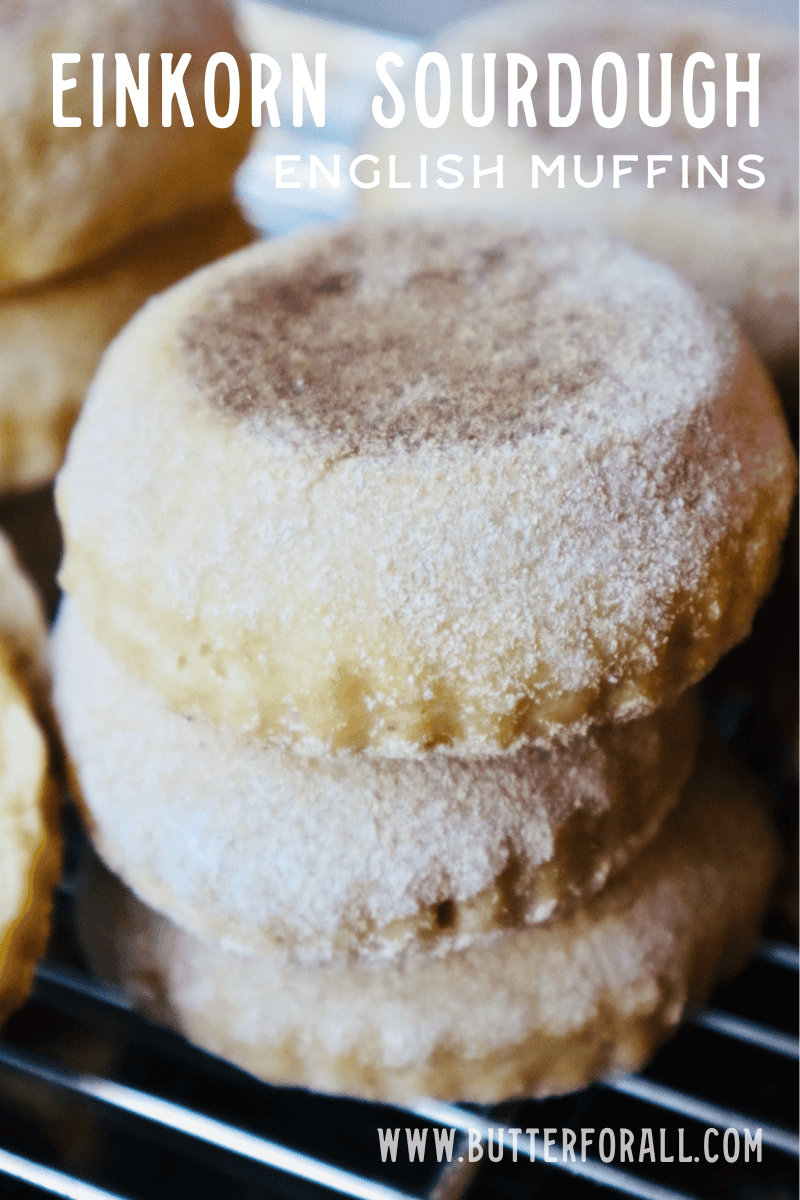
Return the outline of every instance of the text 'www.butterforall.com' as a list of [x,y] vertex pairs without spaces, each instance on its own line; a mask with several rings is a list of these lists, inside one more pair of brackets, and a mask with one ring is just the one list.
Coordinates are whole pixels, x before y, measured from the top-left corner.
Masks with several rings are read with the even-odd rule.
[[427,1154],[434,1151],[437,1162],[478,1161],[486,1155],[489,1161],[499,1162],[504,1159],[561,1164],[579,1161],[585,1163],[588,1157],[599,1157],[603,1163],[647,1162],[715,1163],[721,1158],[728,1162],[762,1160],[762,1130],[707,1127],[701,1136],[700,1131],[692,1131],[688,1141],[682,1127],[676,1131],[646,1127],[636,1131],[627,1129],[513,1128],[490,1126],[483,1130],[472,1128],[462,1131],[466,1137],[456,1143],[456,1128],[377,1128],[381,1162],[396,1162],[399,1154],[410,1162],[424,1162]]

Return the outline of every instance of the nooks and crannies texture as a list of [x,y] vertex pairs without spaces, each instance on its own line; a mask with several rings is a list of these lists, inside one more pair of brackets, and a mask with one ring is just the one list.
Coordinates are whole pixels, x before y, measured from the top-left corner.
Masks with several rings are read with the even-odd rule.
[[603,239],[485,222],[428,221],[328,231],[253,248],[191,278],[144,308],[108,353],[77,428],[57,493],[67,544],[62,578],[89,627],[127,669],[156,686],[173,707],[315,754],[354,749],[402,758],[437,747],[454,754],[489,754],[560,729],[641,717],[681,692],[747,633],[755,608],[773,576],[795,483],[793,457],[776,397],[731,322],[665,269]]

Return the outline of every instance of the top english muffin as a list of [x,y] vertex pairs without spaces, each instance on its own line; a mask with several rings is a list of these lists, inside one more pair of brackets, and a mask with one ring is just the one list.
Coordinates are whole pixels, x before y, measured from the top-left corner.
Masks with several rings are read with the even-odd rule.
[[146,305],[107,352],[75,432],[56,494],[67,543],[62,579],[91,631],[124,667],[156,687],[171,706],[312,755],[354,750],[400,758],[438,751],[478,756],[566,730],[644,716],[701,677],[748,630],[755,608],[772,579],[793,493],[795,465],[778,403],[761,368],[729,319],[666,269],[601,237],[521,224],[436,218],[337,227],[252,247],[194,275]]
[[[117,0],[0,0],[0,289],[49,277],[91,260],[140,229],[223,198],[252,135],[247,102],[240,105],[238,118],[228,128],[216,128],[208,119],[204,98],[207,60],[214,54],[233,56],[244,78],[247,58],[237,38],[225,0]],[[161,76],[171,72],[183,82],[192,123],[188,128],[175,100],[169,126],[163,123]],[[142,128],[126,91],[117,79],[120,55],[126,55],[143,120]],[[218,109],[224,114],[225,68],[220,70]],[[80,56],[60,66],[51,60],[54,55]],[[69,125],[55,125],[57,106]],[[191,57],[181,73],[180,61],[187,52]],[[120,101],[126,117],[119,127]],[[95,96],[102,101],[100,114],[95,110]]]

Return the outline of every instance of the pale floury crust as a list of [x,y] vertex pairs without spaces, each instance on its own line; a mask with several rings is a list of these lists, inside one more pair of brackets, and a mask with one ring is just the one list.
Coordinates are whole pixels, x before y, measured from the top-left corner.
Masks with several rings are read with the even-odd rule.
[[46,631],[39,602],[5,538],[0,536],[0,1025],[29,992],[36,962],[44,950],[48,934],[52,892],[60,869],[60,839],[58,823],[58,794],[50,774],[47,741],[32,711],[32,703],[43,710],[48,679]]
[[281,955],[246,956],[207,945],[142,905],[111,876],[96,868],[78,901],[79,928],[94,964],[148,1014],[173,1024],[201,1046],[272,1082],[405,1103],[421,1095],[492,1103],[513,1096],[540,1096],[578,1089],[612,1069],[637,1070],[674,1029],[686,1006],[703,1001],[719,978],[741,967],[754,941],[778,859],[773,835],[750,782],[723,762],[714,759],[701,768],[684,801],[668,820],[660,837],[576,915],[550,926],[500,933],[494,940],[436,958],[298,968]]
[[[412,66],[406,65],[406,113],[399,127],[383,130],[368,116],[361,149],[380,158],[381,181],[378,187],[358,192],[365,213],[443,210],[498,212],[499,207],[519,207],[540,217],[591,224],[625,238],[632,246],[669,264],[733,312],[759,352],[776,372],[796,361],[798,340],[797,225],[797,32],[723,13],[676,5],[606,0],[565,0],[557,5],[546,1],[505,5],[449,28],[430,47],[445,55],[454,78],[450,118],[438,130],[422,126],[415,111]],[[617,52],[625,61],[628,86],[628,113],[619,126],[604,129],[593,117],[590,92],[592,68],[600,52]],[[567,51],[579,61],[582,83],[582,106],[574,126],[553,129],[548,120],[548,53]],[[708,52],[716,65],[716,111],[713,123],[694,129],[684,117],[683,76],[685,60],[695,51]],[[529,128],[520,108],[518,126],[508,127],[505,55],[523,53],[535,62],[539,76],[533,91],[536,125]],[[746,95],[739,95],[736,126],[726,125],[725,53],[738,53],[737,78],[749,77],[748,53],[760,53],[759,125],[750,127]],[[484,112],[483,53],[496,53],[495,117],[486,127],[469,127],[461,112],[461,53],[473,53],[475,114]],[[647,127],[638,118],[638,53],[650,52],[650,112],[660,113],[660,52],[673,54],[671,118],[661,127]],[[466,182],[455,191],[439,187],[437,161],[444,154],[459,155]],[[540,171],[538,188],[532,188],[532,155],[539,155],[547,166],[561,153],[565,160],[564,187]],[[722,188],[707,174],[703,189],[697,187],[698,157],[702,153],[719,173],[722,155],[728,155],[728,187]],[[489,168],[503,155],[503,190],[497,189],[492,175],[474,189],[472,175],[474,154]],[[597,174],[596,155],[604,155],[604,180],[594,188],[579,187],[573,173],[574,155],[581,155],[581,178],[591,182]],[[756,181],[737,165],[746,154],[762,157],[748,162],[766,177],[762,188],[741,187],[736,180]],[[621,163],[633,172],[612,188],[613,155],[639,155],[638,163]],[[647,187],[647,155],[671,155],[672,163],[656,162],[667,171]],[[394,180],[411,182],[410,188],[389,187],[389,155],[395,155]],[[428,187],[419,188],[420,154],[428,155]],[[681,187],[681,156],[689,155],[689,188]],[[559,112],[568,111],[567,70]],[[706,103],[697,83],[695,103],[700,114]],[[697,81],[713,77],[700,67]],[[613,111],[613,97],[607,96],[606,111]],[[435,113],[438,93],[428,103]],[[431,91],[438,75],[430,71]]]
[[12,545],[5,535],[0,533],[0,643],[4,647],[8,665],[14,679],[27,695],[39,715],[47,717],[50,706],[50,661],[49,640],[42,604],[34,587],[21,568]]
[[[249,61],[235,34],[229,9],[223,0],[103,0],[89,5],[83,0],[2,0],[3,54],[0,75],[0,289],[43,278],[91,260],[145,226],[165,221],[177,213],[223,199],[252,136],[249,99],[243,84],[239,119],[228,129],[214,128],[206,117],[203,95],[205,63],[213,53],[226,52],[236,57],[244,83],[249,79]],[[138,79],[138,55],[149,52],[149,124],[141,129],[129,106],[126,126],[116,127],[114,54],[125,52]],[[195,125],[185,128],[175,103],[171,128],[162,126],[160,78],[162,53],[173,53],[173,68],[184,51],[193,54],[184,81]],[[64,114],[82,119],[80,128],[54,127],[52,52],[80,53],[81,63],[66,65],[63,76],[79,79],[76,87],[64,92]],[[95,128],[92,111],[92,57],[104,53],[104,121]]]
[[254,241],[254,234],[231,201],[182,215],[155,229],[148,229],[93,263],[56,279],[0,296],[0,492],[34,488],[51,481],[62,462],[66,443],[104,348],[146,299],[203,265]]
[[55,702],[71,767],[94,843],[106,861],[141,898],[201,938],[245,951],[265,951],[279,946],[305,964],[351,953],[392,958],[404,952],[440,955],[489,938],[499,930],[551,921],[600,889],[654,836],[680,796],[693,764],[699,720],[693,696],[638,722],[605,727],[544,749],[526,746],[509,756],[464,760],[433,755],[421,760],[346,758],[309,759],[170,712],[159,695],[124,672],[84,628],[72,602],[66,600],[53,638]]
[[773,577],[794,488],[794,462],[778,400],[730,321],[667,270],[600,238],[510,225],[430,221],[345,227],[252,247],[190,278],[143,308],[106,355],[72,440],[56,494],[67,546],[62,579],[91,631],[129,671],[155,686],[173,707],[313,755],[352,750],[401,757],[426,753],[491,754],[556,730],[640,718],[680,693],[748,632],[753,613]]

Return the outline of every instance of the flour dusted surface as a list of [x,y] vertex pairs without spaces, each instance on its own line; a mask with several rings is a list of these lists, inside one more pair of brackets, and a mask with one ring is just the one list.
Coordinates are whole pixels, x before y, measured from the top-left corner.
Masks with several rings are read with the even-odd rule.
[[588,236],[481,222],[421,222],[353,226],[255,247],[195,276],[146,307],[113,346],[94,385],[58,488],[67,548],[63,577],[89,627],[130,671],[150,681],[176,707],[313,754],[355,749],[404,757],[438,746],[448,753],[490,753],[561,728],[640,717],[699,678],[746,630],[771,578],[793,488],[793,460],[775,397],[729,321],[666,270],[615,244]]
[[394,958],[401,954],[439,955],[489,938],[499,930],[551,921],[597,891],[654,837],[679,797],[693,765],[698,721],[691,697],[639,721],[575,735],[545,749],[526,745],[510,755],[467,760],[431,754],[422,760],[378,759],[360,755],[312,759],[248,740],[240,734],[171,713],[157,693],[122,670],[84,628],[71,600],[66,600],[54,637],[55,702],[67,751],[96,846],[104,859],[144,900],[205,940],[256,952],[283,947],[305,964],[349,955]]
[[546,1095],[580,1088],[612,1069],[637,1070],[675,1027],[685,1006],[702,1002],[716,981],[743,963],[754,941],[775,869],[776,847],[764,813],[748,780],[721,760],[708,758],[659,838],[575,915],[549,926],[502,931],[493,939],[440,957],[376,963],[359,959],[303,968],[278,951],[260,956],[238,954],[200,941],[144,906],[112,879],[96,870],[78,902],[78,925],[94,962],[151,1016],[177,1025],[190,1039],[269,1081],[404,1103],[421,1095],[489,1103],[517,1095]]

